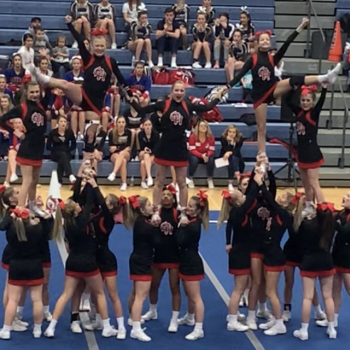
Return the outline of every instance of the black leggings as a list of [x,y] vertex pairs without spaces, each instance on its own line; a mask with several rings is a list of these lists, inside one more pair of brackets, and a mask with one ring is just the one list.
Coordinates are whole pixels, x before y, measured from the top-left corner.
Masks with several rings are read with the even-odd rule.
[[71,158],[71,157],[70,153],[62,151],[60,152],[56,152],[51,154],[51,160],[58,163],[57,170],[58,180],[60,184],[62,184],[63,178],[64,175],[68,177],[73,174],[70,162]]

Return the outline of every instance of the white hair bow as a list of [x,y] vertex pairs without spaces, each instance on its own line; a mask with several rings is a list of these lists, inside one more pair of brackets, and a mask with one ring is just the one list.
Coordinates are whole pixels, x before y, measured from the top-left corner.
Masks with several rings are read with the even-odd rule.
[[248,7],[247,6],[243,6],[239,9],[241,9],[241,13],[242,12],[249,14]]

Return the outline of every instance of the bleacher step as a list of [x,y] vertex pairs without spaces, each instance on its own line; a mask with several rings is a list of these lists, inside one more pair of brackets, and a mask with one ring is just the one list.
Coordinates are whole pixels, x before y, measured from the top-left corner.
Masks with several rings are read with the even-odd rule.
[[[337,129],[341,129],[343,128],[344,118],[344,111],[340,110],[334,110],[332,114],[332,128]],[[321,113],[320,117],[319,126],[321,128],[327,128],[330,112],[329,110],[323,110]],[[350,129],[350,123],[347,123],[346,129]]]
[[[285,1],[281,1],[275,0],[275,15],[286,15],[284,14],[308,16],[309,5],[307,1],[293,0]],[[328,16],[335,15],[336,3],[327,1],[323,2],[317,2],[313,1],[314,6],[318,17],[323,15]]]
[[[304,75],[318,75],[318,67],[319,61],[316,59],[294,58],[286,57],[282,60],[284,60],[285,64],[284,68],[287,74]],[[324,74],[334,65],[334,63],[326,60],[322,60],[322,69],[321,73]]]
[[[302,17],[301,15],[276,15],[275,18],[275,28],[290,28],[292,29],[297,28],[301,21]],[[335,16],[321,16],[319,17],[318,17],[320,24],[323,29],[333,29],[334,27]],[[311,19],[310,24],[310,28],[313,29],[318,29],[318,25],[316,20],[314,16],[312,16]]]

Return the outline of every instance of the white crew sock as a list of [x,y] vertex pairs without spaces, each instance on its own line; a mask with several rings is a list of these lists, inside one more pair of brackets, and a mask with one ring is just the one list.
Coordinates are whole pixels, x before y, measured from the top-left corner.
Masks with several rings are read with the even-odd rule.
[[172,314],[171,321],[176,322],[177,322],[178,317],[179,315],[179,311],[172,311]]
[[124,317],[117,317],[117,320],[116,318],[118,326],[118,330],[124,330],[125,328],[124,321]]

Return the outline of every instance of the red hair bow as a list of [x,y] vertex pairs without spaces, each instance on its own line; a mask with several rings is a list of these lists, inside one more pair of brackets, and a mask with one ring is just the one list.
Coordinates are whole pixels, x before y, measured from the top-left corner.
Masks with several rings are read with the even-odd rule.
[[18,208],[16,208],[11,212],[14,213],[17,218],[21,218],[21,219],[25,220],[29,218],[29,214],[30,214],[29,210],[25,208],[21,209],[17,207]]
[[65,203],[60,199],[56,200],[58,201],[58,208],[59,206],[61,210],[65,210]]
[[120,196],[118,200],[118,204],[121,206],[125,205],[127,202],[127,201],[126,197],[122,196]]
[[242,178],[250,178],[252,173],[251,172],[247,172],[242,174],[241,173],[240,178],[244,179]]
[[0,185],[0,193],[4,193],[6,189],[6,186],[2,185]]
[[170,184],[166,186],[165,189],[172,193],[174,196],[177,192],[177,191],[175,187],[172,185]]
[[304,193],[300,192],[297,192],[293,197],[291,201],[292,204],[295,205],[296,205],[299,200],[304,196]]
[[135,195],[128,198],[128,199],[130,203],[134,210],[135,209],[137,208],[140,207],[140,204],[138,200],[139,196],[140,195]]
[[272,34],[272,31],[268,30],[264,31],[258,31],[255,35],[255,36],[257,39],[263,34],[267,34],[270,38]]
[[328,202],[325,202],[317,204],[317,209],[321,210],[322,211],[330,210],[332,213],[335,212],[335,208],[333,203]]
[[223,190],[221,194],[224,198],[224,199],[229,200],[231,200],[231,195],[229,191],[227,190]]
[[301,88],[301,95],[306,95],[313,92],[316,93],[317,91],[317,85],[305,86],[304,84]]
[[92,30],[91,33],[92,36],[105,36],[107,33],[107,31],[103,29],[98,29],[96,28]]
[[205,205],[205,201],[207,200],[208,196],[205,192],[207,192],[203,190],[199,190],[199,192],[197,194],[198,198],[199,196],[200,202],[200,206],[204,207]]
[[29,74],[25,74],[23,78],[22,79],[22,84],[25,84],[31,82],[31,75]]

